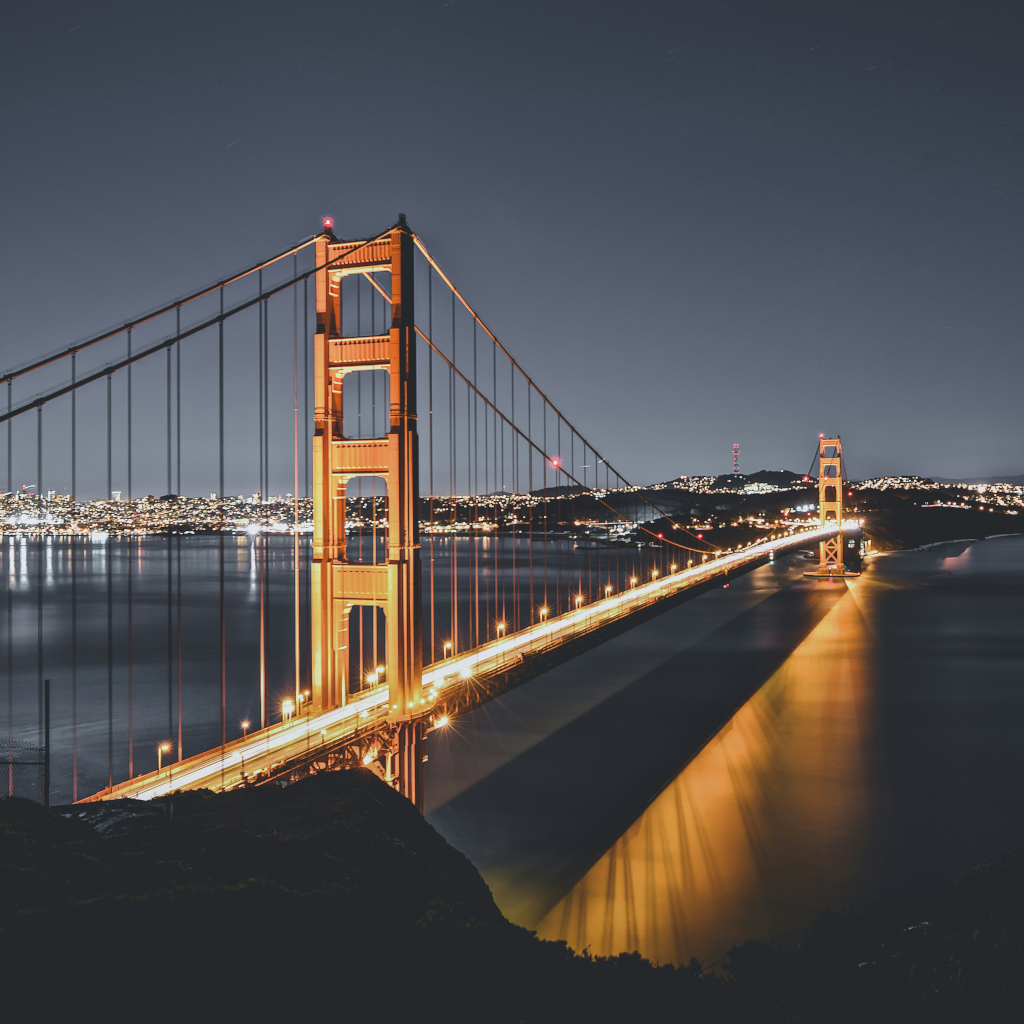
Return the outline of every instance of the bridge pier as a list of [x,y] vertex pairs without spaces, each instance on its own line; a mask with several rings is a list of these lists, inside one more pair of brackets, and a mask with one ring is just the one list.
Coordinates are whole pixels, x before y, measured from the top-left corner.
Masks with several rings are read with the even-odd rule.
[[425,755],[424,724],[416,720],[396,723],[390,751],[385,754],[386,781],[414,804],[418,811],[423,812],[423,763]]

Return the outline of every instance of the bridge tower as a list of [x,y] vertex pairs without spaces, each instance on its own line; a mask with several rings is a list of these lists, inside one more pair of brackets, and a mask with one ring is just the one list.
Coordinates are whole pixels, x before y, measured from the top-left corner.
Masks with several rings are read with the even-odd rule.
[[819,474],[818,479],[819,495],[820,524],[823,529],[834,523],[837,534],[819,542],[819,565],[815,570],[809,571],[803,575],[822,578],[858,576],[858,573],[848,571],[844,565],[843,496],[842,443],[839,437],[829,438],[819,435]]
[[[312,704],[321,712],[350,703],[363,681],[350,679],[350,616],[355,608],[382,609],[385,629],[384,668],[389,695],[387,778],[422,811],[423,727],[416,717],[421,705],[421,578],[418,529],[418,440],[416,420],[416,358],[413,239],[402,214],[392,231],[371,241],[340,241],[334,237],[329,220],[316,242],[316,270],[315,409],[313,448],[312,673]],[[387,488],[387,561],[375,565],[349,560],[345,542],[346,488],[359,477],[383,478]],[[342,278],[381,272],[390,273],[391,330],[376,336],[347,337],[342,333]],[[390,407],[388,434],[372,438],[346,437],[342,401],[348,375],[373,370],[388,371]]]

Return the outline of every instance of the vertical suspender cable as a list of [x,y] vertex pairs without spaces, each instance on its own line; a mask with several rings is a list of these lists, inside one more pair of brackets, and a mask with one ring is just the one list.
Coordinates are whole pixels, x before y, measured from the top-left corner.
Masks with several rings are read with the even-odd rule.
[[265,411],[264,424],[264,476],[269,500],[271,488],[269,473],[270,463],[270,421],[271,417],[269,380],[270,374],[269,310],[269,299],[263,301],[264,333],[264,407]]
[[[181,347],[179,341],[175,346],[175,373],[176,377],[175,392],[176,414],[175,418],[176,430],[176,476],[174,493],[181,496]],[[176,334],[180,337],[180,305],[176,310]],[[180,548],[180,535],[179,537],[179,550]]]
[[[267,726],[266,680],[265,606],[264,581],[265,539],[261,531],[252,536],[253,556],[259,563],[260,622],[259,629],[259,660],[261,729]],[[257,305],[258,321],[258,354],[259,370],[258,391],[259,429],[258,501],[262,502],[264,494],[263,481],[263,323],[262,310]],[[262,527],[262,507],[256,510],[257,522]],[[259,290],[262,295],[262,270],[259,276]]]
[[218,429],[219,449],[218,504],[219,512],[218,535],[219,559],[219,616],[221,745],[226,744],[226,657],[225,582],[224,507],[225,468],[224,455],[224,288],[220,287],[220,318],[218,326]]
[[[517,574],[517,558],[516,521],[511,530],[512,552],[512,597],[513,627],[514,631],[518,631],[520,627],[519,596]],[[511,437],[510,468],[512,488],[514,520],[518,520],[516,505],[517,486],[516,457],[518,446],[517,435],[512,432]],[[510,372],[510,422],[515,424],[515,393],[514,389],[515,367],[511,365]]]
[[[484,487],[485,497],[489,484],[489,460],[490,450],[489,427],[490,415],[489,410],[485,404],[483,417],[484,429]],[[489,631],[492,620],[490,612],[490,589],[485,585],[484,590],[485,612],[485,624],[490,637]],[[486,550],[491,553],[492,568],[495,564],[494,549],[495,545],[488,541]],[[486,501],[485,503],[485,516],[486,514]]]
[[177,760],[181,761],[183,757],[182,743],[183,739],[182,732],[182,602],[181,579],[181,533],[178,529],[176,537],[177,585],[177,619],[176,626],[177,648]]
[[[167,563],[166,581],[167,585],[166,613],[167,651],[167,703],[168,719],[167,742],[173,743],[174,732],[173,721],[174,691],[174,647],[173,580],[173,529],[168,521],[167,526],[166,559]],[[165,416],[166,438],[166,494],[172,493],[172,359],[170,347],[166,351],[166,405]]]
[[[298,345],[297,322],[297,286],[293,284],[293,366],[294,412],[293,489],[293,582],[295,698],[297,707],[301,681],[300,610],[299,543],[298,524],[299,519],[298,472]],[[293,278],[297,278],[297,254],[293,258]]]
[[[493,470],[494,482],[493,486],[494,502],[495,536],[495,560],[493,578],[494,610],[495,617],[504,625],[504,616],[499,612],[498,601],[499,570],[503,565],[503,559],[499,542],[500,532],[497,528],[501,517],[499,508],[498,485],[498,425],[497,408],[498,396],[496,367],[497,345],[492,341],[492,399],[495,404],[495,408],[492,415],[494,452]],[[504,607],[502,602],[502,612]]]
[[266,727],[266,631],[264,597],[265,536],[260,532],[253,539],[259,563],[260,613],[260,682],[261,704],[261,727]]
[[[527,434],[529,441],[526,448],[527,462],[527,492],[532,496],[533,486],[533,467],[532,430],[532,395],[533,385],[527,380]],[[535,604],[534,598],[533,569],[533,506],[531,500],[527,507],[529,516],[528,533],[528,571],[529,587],[528,592],[531,605]]]
[[132,604],[133,595],[132,578],[133,568],[132,535],[129,531],[127,543],[128,547],[127,570],[127,627],[128,651],[128,779],[133,778],[133,627]]
[[[270,491],[269,472],[269,423],[270,417],[269,394],[269,319],[268,300],[263,301],[263,329],[264,363],[263,381],[264,391],[263,397],[264,413],[264,480],[268,495]],[[263,547],[266,570],[264,578],[265,594],[265,620],[267,624],[264,642],[268,648],[269,617],[271,608],[271,579],[272,563],[269,558],[270,551],[269,537],[265,537]]]
[[[261,304],[257,304],[258,332],[258,359],[259,371],[258,398],[259,420],[259,454],[258,477],[259,499],[261,504],[265,497],[263,478],[263,467],[264,463],[263,448],[264,431],[263,426],[264,417],[263,400],[264,391],[263,386],[263,316]],[[262,271],[259,271],[259,294],[262,295]],[[262,507],[258,514],[262,519]]]
[[456,362],[456,313],[455,296],[452,292],[452,367],[448,371],[449,391],[448,413],[449,417],[450,517],[453,531],[450,536],[451,620],[451,653],[454,657],[460,651],[458,628],[459,623],[458,610],[458,553],[457,536],[454,531],[457,515],[456,396],[456,379],[454,373]]
[[[71,586],[71,634],[72,713],[72,802],[77,801],[77,568],[75,559],[76,533],[72,532],[70,536]],[[77,512],[76,467],[76,405],[77,389],[71,393],[71,496],[73,509]],[[76,352],[71,356],[72,382],[76,379]]]
[[[129,528],[127,543],[127,621],[128,657],[128,779],[133,778],[133,621],[132,590],[133,548],[132,533]],[[126,406],[127,420],[127,496],[130,504],[133,496],[132,491],[132,363],[127,366],[127,402]],[[127,356],[131,358],[131,328],[127,329]]]
[[[167,456],[166,461],[166,493],[172,493],[172,359],[170,347],[166,351],[166,412],[165,416]],[[129,364],[129,374],[131,369]]]
[[[475,415],[476,403],[475,392],[467,385],[467,417],[473,422],[467,437],[467,450],[470,460],[471,485],[474,498],[474,522],[478,521],[478,511],[476,499],[479,483],[476,463],[478,451],[477,420]],[[474,579],[473,584],[473,617],[471,621],[475,634],[473,646],[478,646],[480,642],[479,629],[479,563],[478,530],[471,530],[470,535],[473,552]],[[477,381],[477,347],[476,322],[474,318],[473,323],[473,388],[475,389]]]
[[[310,496],[310,468],[311,446],[309,439],[311,433],[309,413],[309,360],[308,299],[308,278],[303,277],[304,342],[304,402],[303,439],[305,470],[304,483],[304,495],[307,500]],[[307,604],[307,622],[309,622],[311,611],[309,604],[311,600],[311,581],[309,581],[303,591]],[[299,545],[300,561],[302,552],[308,550],[308,545]]]
[[[428,383],[429,491],[429,519],[431,527],[430,544],[430,663],[436,662],[435,641],[435,600],[434,519],[434,420],[433,397],[433,347],[428,345]],[[433,340],[432,321],[432,268],[428,267],[428,336]]]
[[37,684],[38,698],[38,747],[43,748],[43,607],[45,514],[43,502],[43,471],[42,442],[43,438],[42,417],[42,404],[37,409],[37,503],[39,526],[37,559],[37,658],[38,680]]
[[[181,581],[181,532],[179,523],[176,533],[177,600],[176,617],[177,679],[177,761],[183,760],[182,711],[182,604]],[[175,346],[175,393],[176,469],[174,493],[181,497],[181,346],[179,341]],[[176,309],[176,334],[180,337],[180,305]]]
[[[127,440],[127,496],[130,503],[133,497],[132,486],[132,365],[129,361],[127,368],[127,393],[126,416]],[[131,359],[131,328],[127,329],[127,357]],[[169,400],[170,376],[168,372],[168,418],[170,414]],[[168,371],[170,354],[168,349]]]
[[[304,437],[308,439],[309,431],[309,342],[308,319],[308,278],[304,277],[303,282],[304,339]],[[305,471],[304,484],[304,496],[309,499],[310,493],[310,446],[307,442],[304,446]]]
[[542,464],[542,491],[545,495],[544,508],[544,568],[543,603],[547,607],[548,595],[548,552],[550,532],[550,525],[548,513],[549,509],[549,503],[546,483],[549,460],[547,442],[547,413],[548,403],[545,397],[542,409],[542,442],[544,453]]
[[[353,681],[357,691],[361,689],[365,673],[366,654],[364,640],[364,605],[359,605],[358,610],[359,659],[357,671]],[[357,411],[356,416],[356,435],[360,438],[364,437],[362,414],[363,375],[359,373],[356,378]],[[361,323],[361,277],[355,277],[356,295],[356,317],[355,336],[362,336]],[[365,526],[365,515],[362,515],[358,532],[357,547],[357,560],[362,563]],[[361,513],[365,513],[365,504],[363,491],[364,480],[359,480],[359,506]],[[349,491],[346,486],[346,502]]]
[[[6,664],[8,688],[8,747],[10,764],[8,774],[9,797],[14,795],[13,783],[13,587],[9,583],[7,590],[7,659]],[[12,418],[7,420],[7,493],[13,492],[12,477]],[[8,396],[8,415],[12,407],[12,381],[8,380],[7,392]],[[10,558],[14,557],[13,548],[9,546]]]
[[[112,553],[111,536],[113,523],[109,523],[105,542],[106,556],[107,636],[107,685],[108,707],[108,787],[113,787],[113,605],[112,582]],[[112,375],[107,373],[107,479],[108,503],[112,498],[112,407],[111,403]]]
[[[374,564],[378,564],[378,537],[377,533],[378,517],[377,495],[376,490],[378,480],[375,476],[371,481],[373,517],[372,526],[372,560]],[[373,664],[370,671],[376,672],[380,657],[379,652],[379,636],[378,627],[381,616],[381,609],[374,609],[373,628]],[[371,379],[372,436],[377,436],[378,430],[376,419],[376,373],[370,375]],[[371,315],[374,311],[375,301],[373,292],[371,292]],[[371,335],[375,333],[375,325],[373,316],[371,316]]]

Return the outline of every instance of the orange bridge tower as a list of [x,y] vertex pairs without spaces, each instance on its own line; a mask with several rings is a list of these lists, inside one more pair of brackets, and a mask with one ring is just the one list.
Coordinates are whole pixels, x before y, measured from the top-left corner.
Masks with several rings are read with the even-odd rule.
[[[421,581],[418,528],[418,441],[416,417],[416,346],[414,312],[414,242],[402,214],[397,225],[387,233],[367,241],[338,241],[325,220],[325,231],[316,241],[315,418],[313,444],[313,488],[314,526],[311,582],[313,707],[323,711],[352,702],[369,686],[389,686],[388,741],[385,745],[388,781],[422,810],[423,727],[415,715],[421,710]],[[346,543],[346,491],[357,477],[382,480],[386,491],[386,560],[379,560],[376,542],[369,562],[350,559]],[[389,413],[387,433],[367,438],[346,433],[344,394],[359,373],[384,370],[388,375]],[[344,336],[341,286],[345,276],[364,275],[390,305],[390,330],[374,336]],[[382,670],[357,679],[350,670],[350,640],[363,647],[362,613],[368,610],[374,624],[375,646],[381,630]],[[389,295],[371,275],[390,274]],[[379,519],[375,497],[369,518]]]
[[818,452],[819,472],[818,476],[820,524],[823,529],[833,524],[837,532],[832,536],[819,542],[819,566],[814,570],[808,571],[803,575],[821,578],[856,576],[860,574],[848,571],[844,565],[843,468],[841,438],[829,438],[819,435],[819,447]]

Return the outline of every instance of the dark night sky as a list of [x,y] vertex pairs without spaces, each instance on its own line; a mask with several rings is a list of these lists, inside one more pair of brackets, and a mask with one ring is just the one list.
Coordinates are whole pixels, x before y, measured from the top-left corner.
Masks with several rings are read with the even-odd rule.
[[344,238],[374,234],[403,212],[509,348],[577,425],[635,481],[730,469],[732,442],[742,444],[742,467],[805,469],[818,431],[842,433],[856,477],[896,471],[960,477],[1023,472],[1022,334],[1023,28],[1020,4],[737,2],[641,3],[304,2],[49,3],[5,4],[0,31],[0,254],[4,301],[0,310],[0,363],[20,363],[224,275],[313,232],[328,213]]

